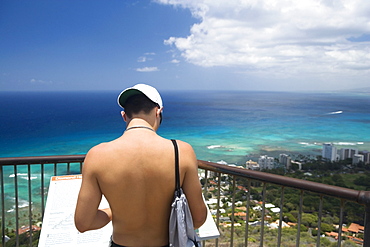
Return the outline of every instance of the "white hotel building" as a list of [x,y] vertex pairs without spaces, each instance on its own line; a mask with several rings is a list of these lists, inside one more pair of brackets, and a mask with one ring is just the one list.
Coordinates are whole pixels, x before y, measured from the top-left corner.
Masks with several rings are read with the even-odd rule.
[[269,157],[266,155],[262,155],[264,156],[260,156],[259,160],[258,158],[258,163],[260,167],[260,169],[273,169],[274,167],[274,159],[273,157]]
[[330,161],[334,161],[338,160],[337,148],[332,144],[330,143],[325,143],[324,145],[323,143],[322,154],[323,159],[326,159]]

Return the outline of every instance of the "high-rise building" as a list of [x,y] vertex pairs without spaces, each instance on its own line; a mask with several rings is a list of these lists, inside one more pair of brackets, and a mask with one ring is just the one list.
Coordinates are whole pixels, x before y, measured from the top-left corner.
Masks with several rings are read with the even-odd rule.
[[340,160],[345,160],[349,158],[353,159],[353,156],[357,154],[358,154],[358,149],[344,148],[340,149],[339,152]]
[[336,161],[337,159],[337,148],[331,143],[325,143],[324,145],[323,143],[322,154],[323,159],[325,159],[331,161]]
[[279,163],[285,166],[287,168],[285,169],[290,169],[291,165],[291,157],[290,159],[289,155],[284,154],[280,154],[279,157]]
[[363,153],[364,157],[364,163],[366,164],[370,164],[370,152],[365,152]]
[[258,160],[258,164],[259,164],[261,169],[273,169],[274,167],[274,159],[273,157],[269,157],[266,155],[262,155],[264,156],[260,156],[260,158]]
[[360,154],[355,154],[353,157],[352,165],[353,164],[358,164],[360,162],[364,162],[364,155]]

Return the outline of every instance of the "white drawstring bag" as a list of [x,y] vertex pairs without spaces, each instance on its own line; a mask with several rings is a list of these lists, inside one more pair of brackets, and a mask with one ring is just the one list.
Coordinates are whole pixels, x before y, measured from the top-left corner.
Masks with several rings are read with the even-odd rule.
[[171,212],[169,226],[169,239],[170,247],[201,247],[200,241],[194,229],[192,217],[186,197],[182,190],[180,186],[179,164],[178,153],[178,149],[177,144],[175,140],[171,140],[173,143],[175,151],[175,167],[176,187],[175,192],[174,199],[171,206]]

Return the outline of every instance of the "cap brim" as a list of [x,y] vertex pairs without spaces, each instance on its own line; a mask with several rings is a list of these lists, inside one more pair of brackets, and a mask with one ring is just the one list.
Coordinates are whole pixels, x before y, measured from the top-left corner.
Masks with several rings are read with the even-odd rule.
[[118,98],[118,103],[123,109],[125,105],[128,98],[134,95],[140,94],[144,94],[141,91],[136,89],[130,88],[131,89],[127,89],[122,92],[121,93]]

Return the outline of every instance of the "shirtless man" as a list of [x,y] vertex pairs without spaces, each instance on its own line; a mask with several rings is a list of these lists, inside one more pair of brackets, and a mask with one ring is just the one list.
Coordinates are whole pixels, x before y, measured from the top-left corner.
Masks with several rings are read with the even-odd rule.
[[[127,125],[126,130],[122,136],[110,142],[100,144],[92,148],[86,156],[82,171],[83,178],[78,198],[75,214],[75,226],[81,232],[101,228],[112,220],[113,229],[111,246],[167,246],[169,242],[169,218],[175,187],[175,163],[174,148],[172,142],[157,135],[156,131],[161,123],[163,107],[161,97],[155,88],[144,84],[139,84],[123,91],[118,98],[119,105],[125,109],[122,116]],[[198,176],[197,159],[191,146],[185,142],[177,141],[179,149],[180,179],[183,190],[187,197],[193,220],[194,228],[199,228],[204,222],[206,218],[206,207],[203,201],[201,187]],[[109,203],[110,208],[104,209],[98,209],[103,194]]]

